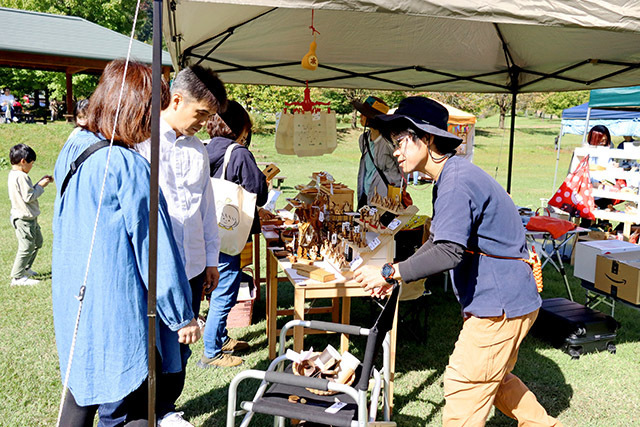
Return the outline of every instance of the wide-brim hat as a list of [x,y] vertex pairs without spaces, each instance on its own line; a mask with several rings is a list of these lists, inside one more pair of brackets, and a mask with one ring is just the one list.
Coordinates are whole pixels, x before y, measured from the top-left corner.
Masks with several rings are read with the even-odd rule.
[[403,99],[393,114],[377,115],[374,120],[374,124],[379,129],[388,133],[410,128],[419,133],[426,133],[437,136],[451,148],[455,148],[462,142],[461,138],[447,131],[449,114],[447,109],[439,103],[429,98],[418,96],[414,96]]
[[363,115],[370,119],[372,119],[378,115],[385,114],[389,111],[389,106],[381,99],[377,97],[373,96],[369,96],[361,102],[356,100],[352,101],[351,104],[353,107]]

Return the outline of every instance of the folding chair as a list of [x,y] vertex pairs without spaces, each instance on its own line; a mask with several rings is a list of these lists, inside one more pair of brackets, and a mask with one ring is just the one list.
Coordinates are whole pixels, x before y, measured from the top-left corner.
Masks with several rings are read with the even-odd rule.
[[[227,427],[233,427],[237,416],[245,415],[240,426],[248,426],[255,412],[274,416],[274,426],[284,426],[284,418],[304,420],[325,425],[349,427],[384,426],[396,426],[390,419],[389,393],[390,373],[390,343],[389,332],[392,328],[396,311],[400,287],[396,284],[372,328],[368,329],[353,325],[346,325],[328,322],[294,320],[287,323],[282,330],[280,336],[279,356],[272,362],[266,371],[252,370],[244,371],[235,376],[229,387],[227,415]],[[352,386],[340,384],[323,379],[298,376],[292,373],[290,365],[282,372],[286,359],[284,355],[284,346],[287,330],[295,326],[353,335],[368,336],[363,360],[356,372],[356,377]],[[238,384],[247,378],[260,379],[261,383],[252,401],[243,401],[240,405],[241,409],[236,411]],[[373,365],[381,347],[383,351],[383,365],[382,374]],[[333,415],[325,410],[338,401],[348,404]],[[383,398],[383,421],[375,421],[381,391]],[[307,388],[324,391],[333,391],[338,393],[326,396],[311,393]],[[366,400],[371,376],[374,380],[370,404]],[[302,398],[297,402],[292,402],[289,396],[296,396]],[[306,403],[300,403],[303,397]]]

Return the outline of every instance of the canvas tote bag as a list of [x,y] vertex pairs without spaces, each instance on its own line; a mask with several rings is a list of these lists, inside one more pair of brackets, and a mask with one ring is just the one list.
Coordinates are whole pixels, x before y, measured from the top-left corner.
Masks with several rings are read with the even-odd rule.
[[256,200],[257,195],[244,189],[239,185],[225,179],[226,171],[232,152],[239,144],[234,143],[227,148],[224,159],[221,178],[211,178],[216,206],[216,211],[220,241],[220,251],[231,256],[240,254],[245,246],[250,233],[255,212]]

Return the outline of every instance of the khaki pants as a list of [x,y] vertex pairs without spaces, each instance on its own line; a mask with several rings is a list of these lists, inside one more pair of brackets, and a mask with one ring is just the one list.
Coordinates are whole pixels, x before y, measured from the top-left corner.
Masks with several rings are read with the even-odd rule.
[[36,257],[38,250],[42,247],[43,241],[40,227],[36,219],[32,220],[15,219],[13,222],[18,242],[18,248],[11,273],[11,278],[20,278],[26,275],[26,270],[31,267]]
[[443,413],[443,423],[444,427],[461,426],[484,426],[493,404],[506,415],[517,420],[519,426],[562,426],[560,422],[547,414],[534,395],[521,380],[511,373],[517,360],[519,346],[533,324],[538,314],[537,310],[529,314],[508,320],[505,316],[488,318],[470,317],[465,321],[444,375],[444,390],[446,402]]

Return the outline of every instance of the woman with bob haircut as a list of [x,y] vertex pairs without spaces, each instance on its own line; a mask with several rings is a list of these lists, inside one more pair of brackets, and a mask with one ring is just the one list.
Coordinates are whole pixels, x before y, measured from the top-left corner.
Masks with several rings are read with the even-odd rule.
[[[209,159],[211,177],[224,179],[239,185],[247,191],[256,194],[256,206],[264,206],[268,197],[268,189],[266,177],[257,165],[254,157],[247,147],[247,138],[250,134],[252,125],[249,115],[237,101],[229,101],[225,112],[220,112],[212,116],[207,123],[206,127],[211,139],[206,147]],[[247,342],[234,339],[228,335],[227,324],[228,315],[236,303],[240,287],[242,271],[241,264],[241,255],[230,255],[221,251],[219,255],[218,269],[220,274],[218,285],[210,294],[210,304],[203,336],[204,350],[203,355],[197,365],[202,368],[220,368],[237,366],[243,363],[243,359],[235,354],[249,350],[249,346]],[[225,154],[230,145],[236,145],[232,149],[224,177],[222,176]],[[259,217],[256,212],[250,235],[260,232]]]
[[[100,425],[147,425],[147,293],[149,234],[148,218],[149,214],[150,164],[131,148],[151,135],[152,69],[139,63],[117,60],[107,64],[89,104],[86,124],[65,143],[56,162],[54,176],[63,183],[72,164],[87,148],[100,141],[113,139],[113,146],[96,150],[84,160],[69,179],[64,189],[58,188],[54,208],[53,228],[52,291],[54,325],[61,373],[65,379],[78,311],[78,295],[82,295],[83,303],[64,402],[59,425],[92,426],[95,413],[99,412]],[[198,340],[201,334],[191,308],[191,292],[173,236],[164,198],[160,193],[158,232],[157,299],[157,352],[163,372],[179,372],[182,368],[179,343],[189,344]],[[163,81],[162,100],[164,107],[168,101],[168,85]],[[118,117],[116,112],[125,70],[126,74]]]

